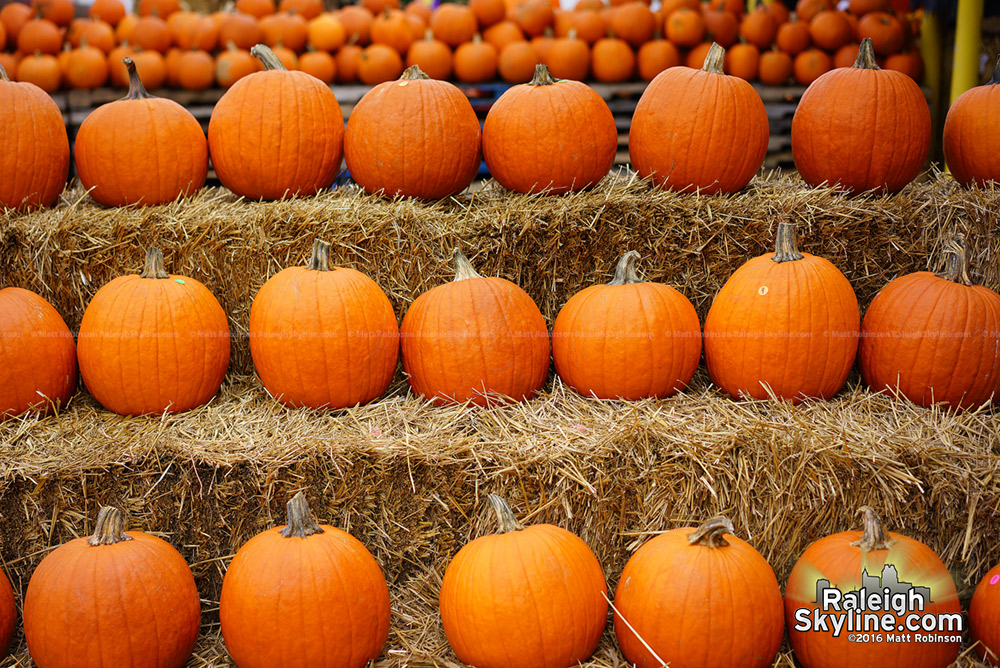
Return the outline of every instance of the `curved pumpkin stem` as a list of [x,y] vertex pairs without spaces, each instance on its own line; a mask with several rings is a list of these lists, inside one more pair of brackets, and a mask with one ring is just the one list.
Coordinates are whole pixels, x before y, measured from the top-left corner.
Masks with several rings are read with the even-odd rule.
[[306,269],[316,271],[330,271],[330,256],[329,251],[330,247],[330,243],[319,239],[315,239],[310,260]]
[[523,525],[517,521],[509,505],[500,497],[494,494],[488,494],[487,499],[496,514],[500,528],[500,533],[506,533],[525,529]]
[[0,81],[9,82],[10,80],[5,70],[1,64],[0,66]]
[[420,69],[418,65],[412,65],[404,70],[399,79],[400,81],[421,80],[427,80],[431,78]]
[[133,539],[124,532],[124,522],[121,510],[108,506],[102,506],[99,511],[94,533],[88,540],[89,546],[111,545]]
[[528,84],[532,86],[538,86],[553,85],[558,82],[552,76],[549,69],[546,65],[538,63],[536,66],[533,78]]
[[971,286],[972,282],[968,275],[968,263],[966,243],[962,237],[957,236],[950,239],[945,245],[944,252],[948,254],[945,270],[937,275],[942,278],[962,285]]
[[856,60],[852,68],[860,69],[879,70],[880,68],[876,62],[871,38],[864,38],[861,43]]
[[287,517],[287,525],[279,531],[281,536],[286,538],[297,537],[303,538],[315,534],[325,532],[313,518],[304,493],[300,491],[289,500],[286,505]]
[[257,44],[251,48],[251,54],[263,64],[265,71],[276,70],[288,70],[269,47],[263,44]]
[[781,222],[778,226],[776,238],[775,253],[772,257],[773,261],[778,263],[791,261],[795,261],[803,259],[803,255],[797,250],[797,242],[796,227],[793,223]]
[[724,48],[713,42],[703,64],[702,71],[710,72],[720,74],[724,74],[723,68],[725,52]]
[[471,263],[465,255],[461,251],[457,246],[454,253],[455,273],[454,281],[458,281],[476,278],[482,278],[482,276],[475,271]]
[[857,546],[864,552],[868,552],[878,550],[888,550],[896,541],[890,538],[881,519],[870,506],[865,505],[858,509],[859,514],[863,515],[864,523],[864,529],[862,537],[850,545]]
[[622,256],[617,265],[615,275],[612,281],[607,284],[610,286],[626,285],[640,282],[635,270],[636,262],[641,255],[635,250],[627,252]]
[[154,279],[168,279],[169,275],[165,268],[162,250],[152,247],[147,250],[145,264],[143,270],[140,275],[141,278]]
[[149,95],[141,81],[135,64],[132,58],[126,56],[122,61],[128,71],[129,81],[129,90],[127,96],[122,99],[129,100],[149,99],[153,97]]
[[715,549],[729,545],[722,534],[728,533],[734,535],[735,531],[731,521],[727,518],[723,516],[717,516],[704,523],[700,526],[688,536],[689,545],[698,545],[710,548]]
[[995,64],[994,70],[991,79],[986,83],[989,85],[993,85],[1000,84],[1000,54],[998,54]]

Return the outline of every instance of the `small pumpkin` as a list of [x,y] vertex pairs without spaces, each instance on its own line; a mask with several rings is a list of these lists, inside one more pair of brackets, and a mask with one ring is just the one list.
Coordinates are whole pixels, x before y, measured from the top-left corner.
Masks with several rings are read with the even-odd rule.
[[297,53],[303,50],[308,40],[308,22],[299,14],[278,13],[267,16],[260,20],[259,25],[265,44],[273,49],[280,46]]
[[222,88],[229,88],[242,78],[259,71],[259,62],[248,51],[238,48],[230,40],[225,51],[217,55],[215,63],[215,79]]
[[340,20],[331,14],[325,13],[309,22],[308,29],[308,42],[313,48],[333,53],[342,47],[347,42],[347,32]]
[[350,36],[357,35],[355,42],[359,45],[364,46],[370,44],[370,33],[372,24],[374,21],[374,15],[367,8],[357,5],[347,5],[338,11],[336,15],[337,19],[344,28],[346,35]]
[[58,26],[46,19],[34,19],[25,23],[21,28],[17,38],[18,50],[24,55],[40,53],[50,55],[58,55],[63,43],[63,36]]
[[672,43],[664,39],[655,39],[642,45],[637,54],[638,74],[644,81],[651,81],[660,73],[672,67],[680,65],[680,53]]
[[284,13],[297,14],[307,21],[309,21],[319,16],[324,10],[324,4],[323,0],[280,0],[278,7],[278,12]]
[[357,74],[362,83],[372,86],[391,81],[400,76],[404,69],[403,61],[399,53],[390,47],[382,44],[372,44],[363,50],[359,58]]
[[615,12],[611,20],[609,27],[617,36],[630,44],[634,49],[638,49],[645,43],[652,39],[657,27],[656,19],[653,13],[645,3],[636,1],[631,1],[620,6]]
[[24,57],[18,64],[16,79],[20,83],[33,85],[45,92],[51,94],[59,90],[63,77],[60,63],[56,57],[47,54],[37,53],[30,56]]
[[351,37],[348,43],[339,50],[335,56],[336,70],[336,79],[338,83],[351,83],[357,81],[358,77],[358,70],[361,60],[361,56],[363,52],[363,48],[356,43],[357,33]]
[[315,77],[326,84],[330,84],[334,82],[336,71],[335,59],[328,52],[321,51],[310,50],[300,56],[298,60],[298,70]]
[[482,34],[483,39],[491,44],[496,48],[498,53],[502,53],[503,49],[508,45],[512,43],[524,42],[526,37],[514,21],[504,20],[487,28]]
[[776,34],[775,42],[780,50],[793,57],[809,48],[811,44],[811,38],[809,30],[809,24],[798,20],[794,20],[780,25]]
[[794,72],[793,60],[789,54],[778,50],[773,50],[761,54],[759,61],[758,78],[765,85],[777,86],[786,85]]
[[502,21],[505,19],[507,9],[504,0],[469,0],[468,5],[475,15],[480,29],[486,28]]
[[740,22],[736,15],[722,9],[711,9],[707,3],[701,7],[702,17],[706,27],[706,38],[712,42],[717,43],[724,48],[729,48],[739,41]]
[[466,83],[480,83],[496,79],[498,54],[495,47],[491,44],[482,40],[480,35],[476,34],[471,42],[462,44],[454,52],[453,67],[456,78],[460,81]]
[[450,3],[443,3],[434,10],[430,20],[429,26],[437,38],[454,48],[472,40],[478,29],[476,17],[472,9],[467,6]]
[[856,42],[849,42],[838,49],[834,55],[832,62],[832,67],[828,67],[824,72],[832,68],[847,67],[851,67],[857,59],[860,48],[860,44]]
[[515,21],[527,36],[537,36],[551,30],[554,23],[554,8],[549,0],[517,0],[509,9],[508,16]]
[[776,37],[779,23],[771,13],[767,10],[765,5],[761,2],[755,10],[746,14],[740,24],[740,35],[747,43],[755,46],[761,50],[769,49]]
[[700,12],[683,7],[676,10],[667,17],[665,27],[665,32],[668,39],[679,47],[692,47],[702,42],[706,33],[705,23]]
[[854,37],[854,33],[845,13],[833,10],[819,12],[809,23],[810,36],[813,43],[818,47],[830,52],[835,51]]
[[733,46],[725,53],[723,73],[737,77],[749,82],[757,80],[759,72],[760,50],[752,43],[742,43]]
[[0,22],[4,26],[8,41],[10,45],[16,45],[18,40],[19,34],[24,25],[34,18],[34,12],[31,6],[27,4],[16,2],[11,2],[0,8]]
[[[586,42],[578,38],[575,29],[571,29],[567,36],[555,40],[549,51],[546,64],[551,75],[557,79],[565,79],[577,81],[585,81],[589,70],[590,50]],[[643,3],[632,3],[641,5]]]
[[952,104],[948,111],[944,126],[943,145],[945,159],[954,179],[967,188],[973,185],[984,186],[991,181],[1000,182],[1000,140],[992,130],[992,111],[1000,101],[1000,57],[998,55],[992,77],[987,84],[973,88],[961,94]]
[[905,31],[903,26],[897,18],[888,12],[870,12],[861,17],[858,22],[857,35],[859,39],[871,38],[874,52],[878,56],[887,56],[901,50],[905,41]]
[[528,83],[532,78],[539,60],[533,47],[527,42],[521,41],[506,45],[500,53],[498,60],[498,73],[505,82],[513,84]]
[[968,613],[970,639],[977,644],[976,651],[980,658],[994,666],[1000,665],[1000,563],[988,571],[979,582],[970,601]]
[[407,53],[406,64],[407,69],[416,65],[432,79],[447,80],[451,75],[453,59],[451,49],[442,41],[435,39],[431,30],[427,28],[424,39],[414,42]]
[[[615,37],[607,37],[599,40],[593,46],[591,54],[591,70],[594,78],[603,83],[615,83],[630,80],[634,74],[636,67],[636,55],[627,42]],[[545,57],[539,54],[541,61],[545,63]]]
[[123,3],[119,0],[95,0],[91,5],[87,13],[91,19],[103,21],[114,27],[126,16],[126,10]]
[[93,89],[103,86],[109,77],[108,64],[104,52],[88,44],[85,37],[80,47],[69,52],[66,68],[64,74],[67,84],[76,89]]
[[387,9],[374,19],[371,30],[371,41],[375,44],[384,44],[394,49],[401,55],[405,55],[415,40],[405,14],[400,10]]
[[145,16],[137,21],[128,40],[132,46],[144,50],[154,50],[164,54],[170,49],[172,39],[166,22],[156,16]]
[[795,56],[793,63],[793,72],[795,80],[799,85],[808,86],[832,69],[834,65],[830,57],[826,52],[816,48],[809,48]]

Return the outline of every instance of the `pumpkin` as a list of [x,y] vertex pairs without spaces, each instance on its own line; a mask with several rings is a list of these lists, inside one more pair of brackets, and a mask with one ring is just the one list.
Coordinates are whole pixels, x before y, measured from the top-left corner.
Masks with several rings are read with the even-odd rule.
[[309,21],[319,16],[324,10],[324,4],[323,0],[280,0],[278,7],[278,12],[285,13],[295,14],[300,16],[307,21]]
[[740,36],[749,44],[763,50],[770,48],[776,37],[779,23],[771,13],[766,10],[765,5],[761,2],[756,10],[746,14],[740,24]]
[[369,10],[373,15],[377,15],[381,13],[386,9],[400,9],[400,0],[360,0],[359,4]]
[[403,9],[404,13],[415,15],[424,21],[425,25],[429,25],[433,10],[430,5],[420,2],[409,1]]
[[816,48],[811,48],[801,52],[793,60],[793,72],[795,80],[798,84],[807,86],[831,70],[833,64],[829,55],[825,52]]
[[275,46],[272,50],[275,57],[285,70],[292,71],[298,71],[298,56],[295,51],[281,46]]
[[126,16],[126,10],[123,4],[120,0],[95,0],[91,5],[87,13],[91,19],[103,21],[114,27]]
[[832,70],[816,79],[803,94],[793,117],[791,136],[792,150],[796,168],[807,183],[814,186],[827,183],[852,192],[875,190],[896,193],[913,180],[922,169],[928,154],[930,142],[930,112],[924,94],[913,80],[900,72],[879,69],[874,60],[871,39],[862,40],[857,61],[852,68]]
[[703,43],[689,50],[684,60],[684,64],[688,67],[697,70],[703,67],[714,43]]
[[976,650],[980,658],[995,666],[1000,665],[1000,593],[1000,563],[985,574],[976,587],[969,605],[968,615],[970,635],[970,639],[977,644]]
[[390,605],[388,587],[378,563],[362,543],[348,533],[329,525],[319,525],[313,518],[303,492],[298,492],[287,504],[287,525],[267,530],[247,541],[232,558],[223,580],[219,608],[222,634],[229,654],[240,668],[269,668],[288,664],[290,659],[299,665],[321,668],[361,668],[380,655],[389,633]]
[[103,86],[108,78],[108,65],[104,52],[88,45],[86,38],[84,38],[80,48],[72,50],[69,55],[66,69],[64,75],[67,83],[72,87],[78,89],[93,89]]
[[200,599],[191,571],[184,559],[170,544],[151,534],[140,531],[125,532],[121,512],[112,507],[101,507],[93,535],[69,541],[48,554],[32,574],[25,593],[23,611],[24,634],[30,654],[36,665],[46,667],[111,668],[115,666],[131,666],[135,668],[179,668],[186,663],[196,642],[200,624]]
[[325,83],[330,84],[334,81],[336,69],[334,58],[328,52],[311,50],[303,54],[298,60],[298,70],[315,77]]
[[121,44],[131,41],[135,27],[138,23],[139,19],[137,15],[129,13],[117,24],[115,32],[117,41]]
[[874,52],[879,56],[887,56],[901,50],[905,40],[905,32],[903,26],[897,18],[888,12],[869,12],[859,19],[857,34],[859,39],[871,38]]
[[222,88],[229,88],[242,78],[259,71],[259,62],[246,50],[238,49],[233,42],[229,42],[227,49],[216,57],[215,68],[215,79]]
[[0,22],[4,26],[8,41],[12,45],[16,44],[21,30],[25,24],[34,18],[34,14],[33,10],[29,5],[16,2],[12,2],[0,8]]
[[719,9],[711,9],[707,4],[702,7],[702,16],[706,29],[706,38],[712,42],[717,43],[724,48],[728,48],[737,43],[739,37],[740,23],[735,14]]
[[134,28],[129,39],[131,45],[143,50],[154,50],[165,54],[170,48],[172,39],[166,22],[155,16],[148,16],[139,19]]
[[350,36],[357,35],[356,43],[363,46],[370,43],[370,33],[371,27],[374,21],[374,16],[369,10],[364,7],[355,5],[347,5],[340,10],[336,15],[338,20],[344,28],[346,35]]
[[548,373],[550,352],[548,330],[537,306],[521,288],[503,278],[480,276],[459,249],[455,250],[456,275],[453,282],[438,286],[420,295],[411,305],[402,322],[401,335],[403,364],[413,391],[439,405],[466,401],[482,406],[510,400],[524,401],[540,389]]
[[[901,72],[905,74],[917,82],[921,80],[923,72],[923,60],[920,52],[918,48],[911,48],[909,50],[890,55],[885,60],[885,69],[893,70]],[[954,109],[954,102],[950,108]]]
[[338,83],[350,83],[356,81],[363,48],[354,42],[357,37],[356,33],[347,44],[339,50],[335,56],[336,70],[336,79]]
[[791,16],[791,10],[780,0],[763,0],[761,4],[762,11],[767,13],[774,17],[776,24],[780,25],[790,20]]
[[760,51],[755,45],[748,43],[736,44],[726,52],[724,60],[724,73],[749,81],[757,80],[760,57]]
[[308,42],[313,48],[334,53],[345,44],[347,39],[347,32],[341,22],[334,16],[330,14],[323,14],[310,22],[307,29],[308,33]]
[[480,29],[486,28],[502,21],[505,19],[507,8],[504,0],[469,0],[468,6],[473,11]]
[[701,326],[693,306],[681,293],[666,284],[640,281],[634,270],[638,252],[630,251],[621,258],[612,281],[606,285],[589,287],[575,294],[560,311],[553,326],[553,356],[557,373],[570,386],[583,395],[604,399],[638,399],[650,397],[666,397],[684,389],[693,377],[701,357]]
[[448,564],[442,581],[439,601],[442,623],[449,643],[460,661],[481,668],[565,668],[583,662],[594,652],[605,628],[607,611],[606,584],[601,566],[588,545],[573,533],[552,524],[537,524],[526,527],[519,523],[507,503],[491,493],[487,498],[497,516],[500,532],[479,537],[465,545]]
[[783,222],[778,224],[775,254],[761,255],[746,262],[728,279],[713,301],[704,325],[706,366],[713,382],[733,398],[745,396],[766,400],[772,393],[777,398],[798,402],[805,397],[829,398],[841,389],[853,364],[857,350],[860,314],[856,296],[846,277],[829,260],[798,251],[794,225]]
[[859,354],[859,366],[865,383],[874,391],[893,390],[925,408],[935,402],[954,408],[975,408],[987,403],[1000,402],[1000,305],[1000,295],[986,287],[973,285],[969,279],[965,241],[956,237],[947,245],[948,261],[943,273],[917,272],[894,279],[874,298],[865,315]]
[[554,22],[554,9],[549,0],[519,0],[509,10],[508,14],[528,36],[537,36],[541,35],[551,28]]
[[758,75],[760,82],[766,85],[779,86],[787,84],[793,73],[793,60],[789,54],[778,50],[773,50],[761,54],[759,61]]
[[833,0],[798,0],[795,9],[795,13],[799,21],[809,23],[815,16],[824,11],[834,10],[834,4]]
[[944,126],[943,145],[945,160],[955,180],[967,187],[974,185],[984,186],[990,181],[1000,182],[1000,141],[992,132],[992,109],[996,107],[1000,98],[1000,58],[998,55],[992,77],[986,85],[975,87],[961,94],[952,104],[948,111]]
[[[30,83],[11,82],[5,70],[0,65],[0,126],[15,136],[29,137],[30,141],[9,142],[7,148],[0,152],[0,206],[18,210],[31,207],[51,206],[65,187],[69,163],[69,146],[65,123],[62,114],[51,97],[38,87]],[[56,87],[59,79],[58,65],[56,65]],[[22,61],[31,61],[34,57]]]
[[236,0],[235,5],[236,11],[247,14],[259,19],[275,13],[276,7],[274,0]]
[[571,29],[566,37],[556,39],[549,51],[546,64],[552,76],[558,79],[566,79],[578,81],[586,80],[589,68],[590,50],[586,42],[577,37],[575,29]]
[[423,40],[416,41],[409,49],[405,63],[407,68],[416,66],[433,79],[447,80],[451,76],[452,64],[452,53],[447,44],[435,39],[431,30],[427,29]]
[[651,81],[661,72],[680,64],[680,54],[675,46],[666,39],[656,39],[641,46],[637,55],[638,72],[641,78],[646,81]]
[[387,8],[384,12],[374,19],[370,34],[372,43],[379,44],[384,44],[394,49],[401,55],[405,55],[415,40],[405,14],[401,11]]
[[[860,48],[860,44],[856,42],[848,42],[835,52],[832,63],[832,68],[847,67],[851,67],[857,59]],[[828,67],[824,72],[832,69]]]
[[176,45],[183,50],[199,50],[207,52],[213,52],[220,42],[220,27],[212,17],[196,15],[192,20],[183,25],[175,41]]
[[513,84],[526,83],[532,78],[539,59],[530,43],[521,41],[513,43],[504,47],[498,58],[498,71],[501,77],[505,82]]
[[207,133],[212,162],[222,184],[240,196],[256,199],[278,199],[290,195],[312,195],[332,184],[339,170],[343,151],[343,116],[339,105],[329,86],[302,72],[287,71],[271,50],[258,44],[251,52],[264,64],[265,71],[254,73],[236,82],[222,97],[213,110]]
[[666,20],[665,32],[668,39],[679,47],[692,47],[700,43],[704,39],[706,30],[704,21],[700,12],[683,7],[668,16]]
[[496,79],[498,53],[492,44],[483,41],[477,32],[471,42],[462,44],[455,50],[453,62],[454,73],[458,80],[465,83],[480,83]]
[[6,657],[9,653],[13,639],[18,612],[12,588],[6,574],[0,571],[0,658]]
[[[539,36],[533,37],[530,42],[538,58],[538,63],[543,63],[547,62],[548,53],[555,41],[550,32]],[[631,54],[631,50],[626,43],[620,40],[615,40],[627,49]]]
[[303,50],[308,40],[308,25],[304,18],[297,14],[280,13],[268,16],[260,20],[259,26],[263,36],[263,42],[272,48],[283,47],[297,53]]
[[630,44],[633,48],[637,49],[652,39],[657,27],[656,20],[653,13],[644,2],[629,2],[620,6],[615,12],[610,23],[610,28],[617,36]]
[[215,62],[210,54],[204,51],[195,50],[184,52],[179,62],[179,75],[178,82],[182,88],[189,90],[205,90],[213,85],[215,74]]
[[496,48],[498,53],[502,53],[503,50],[508,44],[525,41],[524,34],[514,21],[505,20],[491,26],[485,30],[482,34],[483,39],[491,44]]
[[[597,81],[604,83],[615,83],[630,80],[636,70],[636,57],[630,46],[623,40],[612,37],[599,39],[593,46],[591,54],[591,68],[593,76]],[[545,62],[545,57],[540,54],[541,61]]]
[[2,52],[6,47],[7,38],[6,33],[6,29],[3,23],[0,21],[0,52]]
[[116,45],[114,29],[108,24],[101,20],[81,19],[75,19],[66,36],[66,41],[75,48],[82,46],[84,39],[88,45],[99,49],[107,56]]
[[777,580],[769,564],[752,546],[734,535],[733,524],[726,517],[716,517],[699,526],[672,529],[649,540],[629,559],[620,577],[614,603],[614,630],[622,652],[631,666],[643,668],[665,665],[680,668],[702,666],[760,668],[771,666],[782,643],[784,632],[782,596]]
[[713,44],[702,70],[678,67],[664,71],[649,84],[637,104],[630,127],[629,150],[632,164],[642,178],[651,178],[656,185],[680,191],[699,190],[706,193],[734,192],[745,186],[760,168],[766,153],[769,133],[767,114],[759,94],[745,80],[723,74],[724,49]]
[[469,7],[450,3],[438,5],[432,14],[429,25],[436,37],[453,48],[471,40],[478,30],[475,14]]
[[573,27],[577,32],[577,36],[585,41],[588,45],[592,45],[605,36],[606,32],[606,27],[598,12],[591,10],[578,10],[573,13]]
[[[17,79],[20,83],[31,84],[50,94],[58,90],[62,80],[62,73],[59,61],[52,55],[38,53],[37,54],[23,58],[18,65],[17,74]],[[64,182],[60,187],[60,193]]]
[[63,44],[63,36],[58,26],[46,19],[34,19],[24,24],[19,33],[17,40],[18,50],[25,55],[40,53],[50,55],[58,54]]
[[891,4],[890,0],[849,0],[848,6],[848,10],[852,15],[860,17],[871,12],[887,12],[891,11]]
[[795,56],[809,48],[811,42],[811,38],[809,30],[809,24],[796,20],[781,25],[777,30],[775,41],[779,49],[791,56]]
[[854,37],[847,15],[840,11],[829,10],[818,13],[809,23],[810,36],[813,43],[818,47],[831,52],[835,51]]
[[390,47],[382,44],[372,44],[364,49],[359,58],[357,75],[361,82],[370,86],[391,81],[399,77],[404,68],[403,62],[399,53]]
[[79,331],[78,356],[81,376],[91,394],[107,409],[124,415],[179,413],[204,404],[218,392],[229,363],[230,335],[225,313],[211,292],[196,279],[166,273],[160,250],[150,247],[142,274],[117,277],[98,290],[85,310]]
[[479,123],[468,99],[458,88],[448,82],[429,79],[416,65],[405,71],[398,81],[379,84],[366,93],[354,108],[348,120],[344,144],[347,166],[353,179],[368,192],[382,194],[387,197],[403,196],[424,199],[439,199],[453,195],[465,189],[476,175],[480,163],[481,135]]
[[138,4],[138,14],[143,17],[152,16],[157,16],[165,20],[169,18],[174,13],[181,11],[180,0],[140,0]]
[[[890,610],[882,610],[875,613],[896,618],[889,631],[896,639],[888,642],[850,642],[851,634],[845,631],[834,638],[832,630],[798,630],[796,626],[817,608],[817,593],[825,585],[846,594],[866,586],[871,593],[881,593],[883,587],[899,587],[909,585],[924,588],[926,604],[920,614],[951,615],[956,629],[961,629],[961,610],[955,586],[948,570],[931,548],[911,538],[887,531],[877,514],[867,505],[859,509],[864,518],[864,531],[844,531],[818,540],[806,549],[793,567],[785,587],[785,612],[790,644],[799,663],[805,668],[841,668],[845,666],[864,668],[944,668],[952,663],[958,655],[960,642],[920,642],[906,636],[921,629],[900,629],[907,617]],[[826,614],[841,621],[854,611],[837,611],[827,608]]]

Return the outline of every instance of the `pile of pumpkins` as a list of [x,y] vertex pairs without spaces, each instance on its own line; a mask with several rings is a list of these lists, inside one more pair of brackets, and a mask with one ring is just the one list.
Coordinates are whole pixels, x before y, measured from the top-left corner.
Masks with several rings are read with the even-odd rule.
[[[729,519],[718,516],[697,527],[674,528],[647,541],[631,557],[620,575],[612,604],[602,566],[589,546],[572,532],[552,524],[522,525],[501,497],[488,495],[500,531],[471,540],[453,556],[440,582],[439,609],[443,628],[457,659],[475,668],[567,668],[588,660],[603,635],[611,603],[615,638],[629,665],[645,668],[660,666],[771,666],[787,631],[794,654],[804,668],[840,668],[857,664],[888,668],[944,668],[957,658],[963,626],[957,591],[949,571],[932,549],[916,540],[888,531],[871,507],[862,507],[864,531],[845,531],[814,541],[799,558],[782,591],[771,566],[753,546],[738,537]],[[389,635],[391,611],[387,582],[377,561],[361,542],[341,529],[316,523],[302,491],[287,502],[287,524],[257,534],[237,551],[224,575],[219,606],[220,628],[228,652],[238,668],[270,668],[287,665],[361,668],[380,655]],[[142,531],[126,531],[120,510],[102,507],[92,536],[71,540],[46,556],[31,575],[23,601],[23,627],[31,658],[42,668],[181,668],[191,655],[200,627],[200,600],[192,574],[182,555],[166,541]],[[858,634],[832,630],[833,618],[843,625],[854,610],[831,610],[816,597],[823,580],[843,594],[859,590],[880,600],[884,592],[864,588],[886,571],[895,571],[896,581],[927,589],[924,605],[891,610],[866,601],[879,625]],[[967,620],[980,655],[997,661],[1000,634],[1000,564],[984,575],[972,599]],[[0,572],[0,652],[9,651],[17,614],[11,584]],[[808,619],[826,616],[825,631],[808,629]],[[930,618],[938,627],[921,625]]]

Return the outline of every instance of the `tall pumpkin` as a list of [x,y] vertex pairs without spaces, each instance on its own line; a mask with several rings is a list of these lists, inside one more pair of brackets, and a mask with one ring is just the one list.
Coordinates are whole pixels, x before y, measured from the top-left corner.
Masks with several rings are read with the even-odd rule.
[[530,83],[514,86],[503,93],[490,109],[483,126],[483,155],[492,176],[507,189],[523,193],[543,192],[553,194],[582,190],[596,184],[606,176],[614,161],[617,145],[617,132],[614,119],[606,102],[590,87],[578,81],[553,79],[545,65],[539,64]]
[[1000,140],[995,135],[992,123],[1000,96],[1000,56],[998,55],[992,77],[986,85],[975,87],[963,93],[953,102],[948,111],[944,126],[943,143],[945,161],[954,179],[966,187],[975,184],[983,187],[988,181],[1000,182]]
[[473,181],[480,163],[481,135],[479,123],[468,99],[458,88],[448,82],[430,79],[415,65],[406,69],[399,80],[379,84],[365,94],[350,114],[345,137],[345,158],[352,178],[368,192],[382,194],[388,197],[402,196],[424,199],[441,199],[461,192]]
[[337,176],[342,159],[344,126],[342,111],[330,87],[308,74],[287,70],[268,47],[258,44],[250,51],[262,62],[265,71],[254,73],[239,80],[223,95],[213,110],[208,131],[208,139],[212,162],[221,182],[236,194],[247,198],[272,200],[295,195],[311,195],[330,186]]
[[388,637],[390,610],[388,586],[377,562],[363,544],[351,535],[330,525],[319,525],[312,517],[304,493],[298,492],[287,504],[287,525],[261,532],[242,546],[229,565],[223,580],[219,608],[221,628],[228,652],[240,668],[272,668],[276,666],[307,666],[311,668],[361,668],[379,655]]
[[723,74],[724,49],[713,43],[701,70],[684,67],[673,67],[658,74],[648,86],[636,106],[629,133],[629,153],[634,169],[644,178],[651,178],[656,185],[680,191],[699,190],[704,193],[731,193],[743,188],[761,167],[767,150],[769,124],[762,100],[751,84],[739,78]]
[[[790,643],[798,661],[805,668],[944,668],[953,662],[958,654],[960,642],[920,641],[912,637],[914,633],[928,634],[924,630],[905,627],[908,615],[949,615],[954,629],[961,629],[961,610],[955,585],[947,568],[931,548],[911,538],[887,531],[877,514],[867,505],[859,509],[864,518],[864,530],[842,532],[817,540],[805,550],[791,571],[785,589],[785,611]],[[816,599],[825,588],[838,588],[842,607],[847,604],[843,595],[866,586],[868,593],[881,594],[886,586],[895,594],[900,586],[909,590],[911,585],[925,595],[922,612],[910,607],[903,616],[891,610],[877,610],[874,614],[892,616],[890,629],[882,629],[883,642],[853,642],[853,629],[847,628],[835,637],[831,625],[836,617],[846,625],[848,615],[855,615],[857,611],[838,611]],[[804,620],[814,615],[817,608],[828,615],[828,630],[801,630],[807,627]],[[889,641],[884,637],[892,634],[895,640]],[[962,635],[954,630],[949,635]],[[943,617],[938,623],[947,624]]]
[[316,240],[308,266],[285,269],[268,280],[253,299],[249,323],[250,346],[254,364],[264,386],[270,394],[287,405],[298,406],[341,408],[367,402],[382,395],[392,379],[398,359],[399,331],[391,303],[376,283],[363,273],[349,268],[330,266],[329,243]]
[[978,644],[976,648],[979,656],[993,666],[1000,666],[1000,563],[988,571],[978,584],[970,601],[968,613],[970,639]]
[[770,396],[767,387],[778,399],[790,399],[796,403],[807,397],[828,398],[837,393],[845,382],[857,352],[860,314],[856,296],[847,278],[828,260],[798,251],[794,225],[779,222],[775,253],[762,255],[747,261],[731,276],[716,296],[707,316],[704,328],[706,365],[713,382],[734,398],[742,396],[765,399]]
[[123,415],[157,414],[165,412],[182,412],[204,404],[218,392],[229,363],[230,335],[226,315],[212,293],[196,279],[166,273],[161,251],[152,247],[147,253],[142,274],[117,277],[97,291],[85,311],[79,331],[78,354],[81,375],[88,390],[107,409]]
[[0,65],[0,127],[5,128],[9,138],[0,154],[0,207],[19,209],[41,206],[51,206],[65,187],[69,164],[69,146],[64,118],[52,98],[34,84],[10,82],[6,71]]
[[559,376],[568,384],[582,394],[603,399],[634,399],[669,396],[685,388],[697,369],[701,354],[701,327],[695,308],[681,293],[666,284],[640,281],[634,270],[638,252],[629,251],[619,261],[613,280],[607,285],[589,287],[575,294],[560,311],[553,326],[552,341],[554,363]]
[[93,536],[70,540],[46,556],[32,574],[24,597],[23,622],[28,649],[35,664],[41,668],[115,668],[126,666],[137,668],[181,668],[189,658],[196,641],[200,624],[200,600],[191,571],[181,554],[163,539],[141,531],[125,531],[120,510],[109,507],[101,507]]
[[648,541],[630,558],[621,575],[615,597],[614,629],[619,645],[629,664],[638,668],[655,668],[664,664],[678,668],[699,668],[706,665],[721,668],[765,668],[773,663],[784,636],[783,606],[780,588],[770,564],[750,545],[735,536],[732,524],[726,517],[717,517],[699,526],[673,529]]
[[404,316],[401,328],[403,365],[413,391],[439,404],[469,401],[478,405],[493,404],[498,396],[519,401],[527,399],[541,387],[548,373],[550,350],[547,326],[537,306],[521,288],[503,278],[480,276],[460,250],[455,249],[455,281],[434,288],[418,296]]
[[123,60],[129,75],[129,93],[125,98],[99,107],[87,117],[81,125],[75,142],[75,159],[81,182],[95,200],[107,206],[123,206],[136,203],[155,205],[173,201],[179,196],[194,193],[204,185],[208,164],[208,148],[203,130],[192,114],[173,100],[153,97],[146,92],[132,59],[126,56]]
[[836,69],[824,74],[811,83],[799,102],[793,118],[791,139],[794,162],[803,179],[810,185],[831,184],[852,192],[875,190],[893,193],[898,192],[917,176],[926,161],[930,143],[931,121],[927,101],[918,85],[904,73],[880,69],[876,63],[870,38],[864,38],[854,67]]
[[538,524],[525,527],[517,521],[508,505],[500,497],[490,494],[488,499],[498,518],[500,532],[480,537],[465,545],[450,562],[443,577],[439,599],[442,622],[449,643],[460,661],[479,668],[565,668],[585,661],[594,651],[604,631],[607,613],[606,584],[601,566],[588,545],[573,533],[552,524]]

